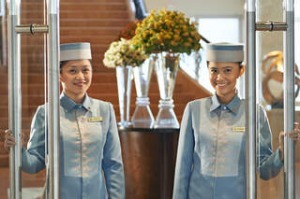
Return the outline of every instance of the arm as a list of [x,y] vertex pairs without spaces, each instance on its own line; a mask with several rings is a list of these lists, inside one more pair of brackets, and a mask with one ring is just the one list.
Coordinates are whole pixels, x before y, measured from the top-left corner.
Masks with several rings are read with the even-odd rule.
[[110,103],[109,107],[108,116],[110,120],[108,131],[106,141],[104,148],[104,152],[103,165],[102,165],[105,177],[107,190],[108,192],[109,198],[113,199],[114,198],[118,199],[125,198],[125,183],[123,165],[122,160],[121,147],[118,133],[114,111],[112,106]]
[[179,138],[178,144],[176,164],[174,182],[173,195],[173,199],[184,199],[188,198],[188,192],[190,180],[190,176],[192,171],[193,159],[194,142],[194,138],[192,124],[191,112],[189,104],[188,104],[185,109],[182,119]]
[[27,145],[27,149],[23,148],[22,149],[22,168],[25,172],[30,173],[36,173],[45,168],[45,112],[44,114],[45,109],[44,108],[40,106],[37,110],[32,121],[31,128],[30,137],[29,141]]
[[271,178],[276,176],[280,171],[283,165],[281,157],[282,152],[279,147],[275,152],[273,152],[272,141],[272,136],[268,120],[265,112],[260,106],[259,108],[259,112],[258,116],[260,128],[259,127],[260,132],[258,134],[258,149],[257,153],[258,153],[257,159],[259,172],[261,178],[265,180],[267,180]]

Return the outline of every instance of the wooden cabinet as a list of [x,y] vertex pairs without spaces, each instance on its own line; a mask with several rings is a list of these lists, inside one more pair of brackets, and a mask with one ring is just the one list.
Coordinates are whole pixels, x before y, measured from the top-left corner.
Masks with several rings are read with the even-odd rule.
[[161,199],[171,199],[172,197],[173,183],[178,139],[179,133],[178,129],[132,129],[119,130],[125,174],[126,190],[126,198]]

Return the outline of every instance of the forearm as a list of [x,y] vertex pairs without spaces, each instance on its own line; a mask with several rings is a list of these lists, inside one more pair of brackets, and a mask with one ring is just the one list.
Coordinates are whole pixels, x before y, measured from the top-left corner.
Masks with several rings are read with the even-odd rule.
[[259,173],[261,178],[265,180],[267,180],[271,178],[276,176],[281,171],[283,164],[281,157],[281,153],[279,147],[274,153],[262,160],[261,161],[259,168]]
[[24,148],[22,148],[22,170],[28,173],[29,173],[33,174],[38,172],[45,168],[45,159],[43,157],[39,157],[37,154],[33,154],[28,151]]
[[113,161],[106,162],[103,166],[104,173],[105,177],[106,185],[108,194],[110,199],[124,199],[125,197],[125,182],[124,171],[121,157],[120,157],[118,158],[117,158]]

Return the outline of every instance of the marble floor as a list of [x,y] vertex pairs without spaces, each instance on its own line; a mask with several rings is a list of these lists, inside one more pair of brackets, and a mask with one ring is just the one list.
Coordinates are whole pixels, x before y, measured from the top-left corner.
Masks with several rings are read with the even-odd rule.
[[[43,193],[43,187],[26,187],[22,188],[22,199],[40,199]],[[8,197],[9,195],[9,189],[7,190],[8,192]]]
[[[45,171],[42,171],[38,173],[33,175],[22,172],[22,199],[37,199],[41,195],[45,181]],[[9,199],[8,194],[9,196],[9,169],[6,167],[0,167],[0,193],[1,199]]]

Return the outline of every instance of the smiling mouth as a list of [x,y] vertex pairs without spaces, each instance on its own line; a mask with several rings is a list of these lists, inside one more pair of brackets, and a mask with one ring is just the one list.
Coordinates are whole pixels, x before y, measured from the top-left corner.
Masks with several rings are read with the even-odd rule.
[[75,83],[76,86],[82,86],[86,84],[85,82],[81,82],[79,83]]
[[226,83],[216,83],[216,86],[221,87],[227,86],[226,85]]

